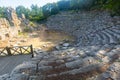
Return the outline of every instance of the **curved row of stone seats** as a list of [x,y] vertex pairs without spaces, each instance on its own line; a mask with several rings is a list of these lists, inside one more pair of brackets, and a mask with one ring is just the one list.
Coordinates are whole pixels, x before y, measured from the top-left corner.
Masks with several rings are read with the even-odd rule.
[[116,32],[112,29],[107,29],[109,30],[105,30],[110,34],[112,34],[112,35],[117,37],[119,40],[120,36],[120,32],[118,33]]
[[118,28],[111,28],[110,30],[115,33],[120,34],[120,29]]
[[106,33],[106,30],[101,32],[104,32],[104,36],[105,35],[109,38],[106,38],[110,40],[107,42],[112,43],[116,43],[117,42],[117,38],[111,34],[110,35],[107,31]]
[[[39,67],[38,69],[41,74],[42,75],[49,78],[53,77],[58,76],[61,74],[68,72],[67,74],[71,73],[75,70],[76,73],[83,71],[83,73],[85,73],[84,70],[89,70],[91,73],[93,69],[94,70],[93,66],[89,66],[91,65],[95,65],[96,68],[98,64],[109,62],[114,54],[119,54],[120,49],[120,45],[112,44],[106,44],[104,45],[99,45],[79,47],[77,48],[71,47],[65,50],[58,51],[54,51],[49,54],[50,53],[45,52],[37,51],[38,53],[32,60],[28,62],[24,62],[23,64],[17,66],[12,72],[9,76],[10,77],[5,77],[5,79],[6,80],[28,80],[26,79],[21,79],[21,77],[20,75],[25,76],[24,78],[28,77],[31,78],[34,74],[32,74],[36,72],[36,64],[39,62],[37,61],[41,61],[38,66]],[[52,74],[54,74],[54,70],[59,70],[57,69],[62,70],[57,72],[56,71],[55,76]],[[44,72],[47,72],[45,71],[50,72],[50,73],[46,75]],[[38,77],[37,75],[33,77],[35,78]],[[67,68],[66,69],[62,71],[63,68]],[[118,70],[120,68],[120,67],[117,66]],[[20,76],[15,76],[17,74]],[[0,79],[1,80],[3,80],[5,80],[3,79],[1,79],[1,76]],[[90,79],[93,80],[97,80],[95,79]],[[41,60],[42,57],[42,62]],[[79,72],[78,70],[79,68]],[[116,71],[118,72],[120,71]],[[38,78],[37,80],[39,80]],[[42,78],[41,80],[43,80]],[[31,75],[28,75],[29,74]],[[3,78],[4,76],[2,77]],[[32,79],[29,79],[30,80]]]
[[87,34],[89,35],[85,34],[87,35],[81,35],[83,36],[78,39],[79,43],[78,42],[77,46],[93,45],[100,45],[112,43],[118,43],[120,40],[120,31],[119,27],[114,27],[116,28],[113,27],[109,28],[103,29],[97,32],[91,33],[93,34]]

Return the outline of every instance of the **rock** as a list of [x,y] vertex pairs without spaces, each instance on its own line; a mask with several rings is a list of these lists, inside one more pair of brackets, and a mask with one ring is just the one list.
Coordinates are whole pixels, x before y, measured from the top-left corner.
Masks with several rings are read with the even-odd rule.
[[66,61],[62,60],[56,60],[56,63],[64,63]]
[[20,27],[21,22],[17,16],[17,15],[14,9],[9,7],[8,8],[7,7],[5,11],[6,17],[12,27],[9,28],[10,32],[12,36],[17,36],[19,32],[21,32],[22,31]]
[[70,62],[69,62],[65,64],[67,66],[65,67],[72,68],[81,67],[90,65],[90,64],[98,62],[96,61],[97,60],[92,57],[85,57],[87,58],[77,60]]
[[108,63],[100,63],[98,64],[91,64],[87,66],[78,68],[79,69],[75,69],[67,71],[60,73],[60,77],[63,77],[64,75],[69,76],[65,79],[70,78],[70,79],[73,78],[71,79],[75,78],[76,75],[80,75],[76,77],[78,78],[76,79],[85,78],[87,79],[87,77],[90,77],[95,75],[99,73],[102,73],[108,69],[109,65]]
[[29,79],[30,80],[45,80],[45,75],[32,75],[34,76],[30,76]]
[[69,47],[62,47],[63,50],[67,49]]
[[12,74],[14,75],[10,76],[10,78],[5,79],[7,80],[28,80],[29,78],[30,77],[26,74]]
[[54,77],[58,75],[56,74],[51,74],[53,75],[49,75],[46,77]]
[[116,49],[112,50],[112,51],[105,54],[106,56],[110,57],[114,55],[114,54],[118,54],[120,52]]
[[7,20],[4,18],[0,18],[0,33],[1,31],[0,36],[0,40],[6,40],[6,39],[11,37],[12,36],[9,29],[10,28],[10,24],[9,24],[8,20]]
[[19,41],[21,42],[27,42],[27,39],[23,39],[21,40]]
[[30,62],[25,62],[17,66],[12,70],[11,75],[14,74],[19,73],[23,71],[28,69],[32,69],[33,67],[33,69],[37,66],[35,65]]
[[55,47],[58,51],[60,48],[59,44],[58,46]]
[[65,47],[67,47],[71,44],[67,43],[64,43],[63,46]]
[[74,55],[76,56],[71,56],[71,59],[76,60],[80,59],[81,57],[78,55]]
[[34,61],[39,61],[45,57],[43,56],[38,55],[36,56],[30,60]]
[[54,67],[56,68],[54,69],[61,68],[65,67],[65,65],[63,64],[59,66]]
[[118,22],[116,23],[120,25],[120,21],[116,21]]
[[118,50],[120,50],[120,45],[116,45],[115,48]]
[[43,72],[46,71],[53,69],[53,67],[51,66],[41,66],[43,67],[39,67],[39,71]]
[[20,46],[17,44],[12,45],[15,47]]
[[44,80],[46,78],[42,75],[38,75],[40,76],[35,75],[37,76],[31,76],[30,75],[29,80]]
[[111,60],[110,57],[106,56],[107,57],[102,58],[102,61],[105,62],[109,62]]
[[19,20],[15,11],[13,8],[8,7],[5,12],[6,16],[10,23],[11,24],[17,27],[20,26],[21,21]]
[[29,80],[37,80],[37,77],[39,76],[31,76],[30,75]]
[[19,45],[22,43],[20,42],[15,43],[18,45]]
[[88,55],[83,51],[82,50],[78,52],[78,55],[81,57],[86,57]]
[[103,55],[107,52],[104,50],[99,50],[97,54],[99,54]]
[[112,64],[107,70],[107,71],[100,75],[97,79],[98,80],[105,80],[109,78],[113,80],[119,80],[120,78],[120,74],[119,76],[120,72],[120,63],[118,62],[116,62]]
[[0,80],[7,80],[5,79],[10,78],[10,75],[9,74],[5,74],[0,76]]

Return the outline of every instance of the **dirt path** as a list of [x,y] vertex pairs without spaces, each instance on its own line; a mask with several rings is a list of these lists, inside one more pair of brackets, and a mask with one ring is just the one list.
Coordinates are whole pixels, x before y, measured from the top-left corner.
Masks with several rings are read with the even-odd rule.
[[10,73],[13,69],[14,68],[19,64],[25,61],[26,61],[30,60],[31,56],[32,55],[18,55],[16,56],[10,56],[4,57],[0,57],[0,75],[8,73]]

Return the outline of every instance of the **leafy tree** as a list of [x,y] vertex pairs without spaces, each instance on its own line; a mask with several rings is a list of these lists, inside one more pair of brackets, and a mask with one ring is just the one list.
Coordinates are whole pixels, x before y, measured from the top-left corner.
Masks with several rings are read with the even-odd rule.
[[120,15],[120,0],[106,0],[106,1],[103,6],[103,8],[105,8],[111,10],[112,10],[112,14],[114,15],[117,14],[115,15]]
[[32,3],[31,8],[31,15],[38,15],[40,13],[40,9],[37,5],[33,5]]
[[120,15],[120,0],[96,0],[94,5],[95,7],[94,8],[98,9],[96,8],[103,9],[107,9],[111,11],[112,13],[112,15]]
[[57,4],[53,3],[49,3],[47,4],[42,7],[42,12],[43,10],[44,17],[47,17],[54,14],[57,14],[59,11]]
[[34,21],[38,21],[44,19],[42,8],[41,8],[36,5],[32,5],[31,8],[30,14],[29,15],[29,19]]
[[4,13],[6,8],[4,7],[0,7],[0,18],[3,17],[1,18],[5,17],[5,14]]
[[79,0],[71,0],[70,3],[70,8],[76,10],[74,9],[79,9],[79,4],[80,6]]
[[20,16],[21,18],[22,14],[24,14],[26,18],[28,18],[30,13],[30,10],[29,9],[24,7],[25,6],[20,6],[16,7],[16,12],[19,18]]
[[80,10],[81,10],[84,9],[82,10],[90,9],[92,6],[95,0],[70,0],[70,8],[73,10],[77,10],[75,9]]
[[[70,8],[70,0],[60,0],[62,1],[58,1],[57,3],[59,10],[69,10]],[[77,0],[73,0],[75,1]]]
[[59,11],[59,9],[56,3],[51,3],[50,5],[51,9],[50,14],[53,15],[58,13]]

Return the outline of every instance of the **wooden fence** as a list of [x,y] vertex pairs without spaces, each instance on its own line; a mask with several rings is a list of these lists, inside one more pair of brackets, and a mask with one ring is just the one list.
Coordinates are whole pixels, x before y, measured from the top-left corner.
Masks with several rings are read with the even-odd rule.
[[22,46],[8,47],[0,48],[0,56],[9,56],[13,55],[26,54],[32,54],[32,58],[33,56],[33,46],[31,45],[29,46]]

